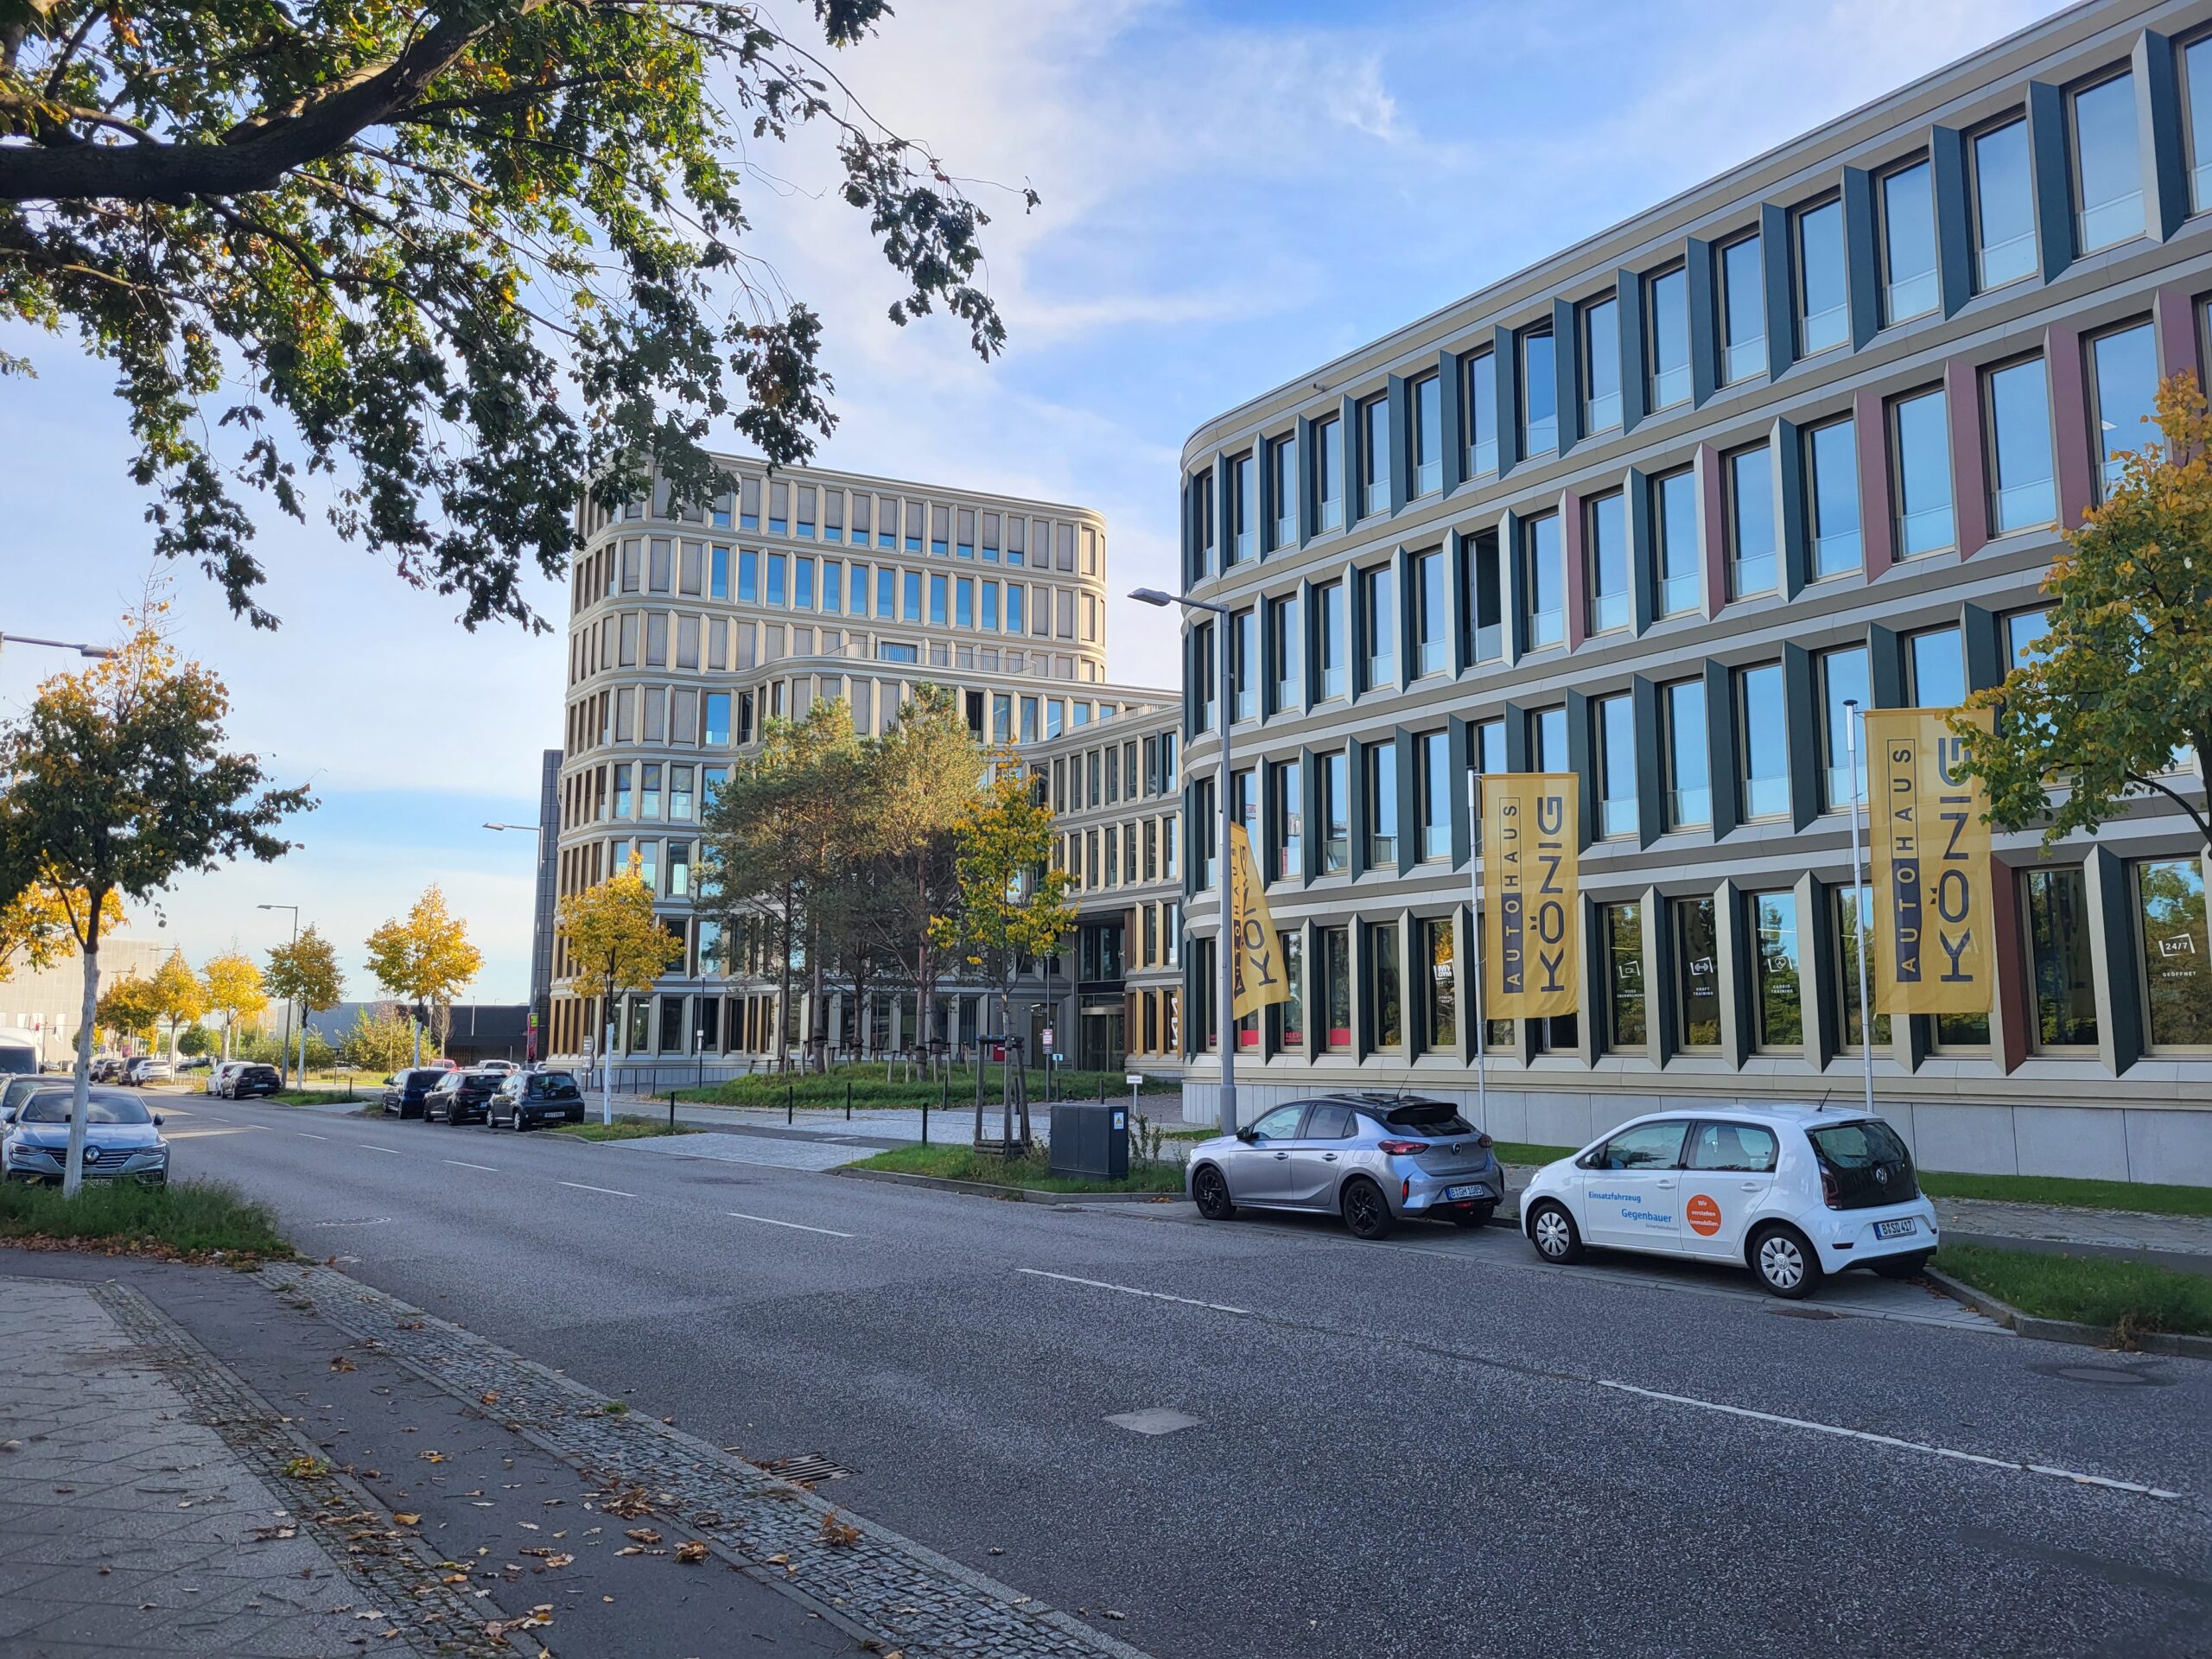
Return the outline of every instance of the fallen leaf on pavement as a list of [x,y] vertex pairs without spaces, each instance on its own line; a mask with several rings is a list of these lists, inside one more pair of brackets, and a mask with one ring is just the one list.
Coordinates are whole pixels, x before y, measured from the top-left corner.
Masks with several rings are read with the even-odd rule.
[[425,1452],[420,1454],[421,1459],[436,1464],[447,1461],[446,1456],[441,1452],[433,1450]]
[[618,1557],[625,1557],[642,1554],[644,1550],[642,1546],[633,1545],[626,1545],[618,1549],[615,1553]]
[[407,1527],[412,1527],[419,1524],[421,1518],[419,1513],[405,1512],[395,1512],[393,1518],[397,1524]]
[[662,1542],[662,1535],[657,1531],[649,1528],[638,1528],[626,1530],[626,1535],[636,1542],[648,1545]]
[[695,1563],[702,1560],[707,1557],[708,1550],[704,1542],[692,1540],[678,1547],[675,1552],[675,1558],[678,1562]]
[[833,1548],[848,1548],[857,1543],[861,1536],[859,1529],[838,1521],[836,1511],[832,1510],[822,1516],[821,1529],[823,1542]]
[[767,1564],[779,1565],[788,1564],[789,1557],[787,1554],[779,1553],[766,1558]]
[[355,1363],[347,1357],[342,1355],[333,1357],[329,1363],[329,1369],[333,1373],[349,1372],[357,1370]]
[[480,1402],[488,1405],[497,1403],[500,1397],[499,1392],[494,1389],[486,1391],[480,1395]]

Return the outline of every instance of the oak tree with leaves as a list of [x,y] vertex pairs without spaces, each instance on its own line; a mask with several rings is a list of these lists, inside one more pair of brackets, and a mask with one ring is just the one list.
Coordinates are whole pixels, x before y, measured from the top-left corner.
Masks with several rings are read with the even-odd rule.
[[[633,852],[625,868],[588,889],[561,896],[556,927],[557,935],[567,945],[573,965],[572,990],[580,998],[601,1001],[608,1007],[620,995],[648,993],[662,974],[683,955],[683,942],[661,925],[654,913],[654,894],[643,879],[640,858]],[[602,1119],[611,1121],[611,1072],[602,1096]]]

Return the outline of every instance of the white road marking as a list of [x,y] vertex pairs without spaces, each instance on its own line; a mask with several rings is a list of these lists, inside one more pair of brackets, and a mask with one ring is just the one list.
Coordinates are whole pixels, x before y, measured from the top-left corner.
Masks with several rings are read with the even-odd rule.
[[303,1131],[295,1131],[303,1138],[308,1138],[321,1141],[327,1141],[328,1137]]
[[1599,1387],[1668,1403],[1694,1408],[1763,1422],[1811,1431],[1986,1466],[2054,1477],[2075,1483],[2165,1500],[2181,1500],[2186,1494],[2146,1484],[1962,1451],[1953,1448],[1646,1389],[1611,1380],[1592,1379]]
[[779,1227],[849,1239],[856,1236],[851,1233],[741,1212],[724,1212],[730,1217]]
[[1213,1311],[1257,1318],[1253,1310],[1178,1296],[1163,1293],[1039,1269],[1021,1268],[1015,1270],[1025,1274]]
[[447,1164],[490,1173],[497,1173],[496,1167],[461,1160],[448,1159],[441,1160]]
[[558,1184],[579,1190],[585,1190],[607,1195],[635,1198],[636,1194],[585,1184],[561,1180]]
[[397,1149],[370,1143],[353,1143],[363,1148],[394,1155],[402,1155]]

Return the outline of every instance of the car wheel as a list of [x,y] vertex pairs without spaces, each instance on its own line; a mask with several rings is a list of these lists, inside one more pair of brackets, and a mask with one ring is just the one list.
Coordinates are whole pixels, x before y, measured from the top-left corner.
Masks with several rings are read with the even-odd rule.
[[1583,1254],[1583,1246],[1573,1218],[1562,1205],[1548,1202],[1538,1205],[1531,1212],[1528,1223],[1528,1235],[1539,1254],[1545,1261],[1565,1265],[1579,1261]]
[[1478,1205],[1465,1210],[1454,1211],[1450,1213],[1450,1219],[1458,1226],[1469,1229],[1488,1226],[1493,1217],[1496,1206],[1490,1205]]
[[1356,1237],[1371,1241],[1388,1237],[1395,1224],[1386,1197],[1380,1187],[1364,1177],[1356,1177],[1346,1182],[1340,1194],[1340,1208],[1347,1228]]
[[1868,1264],[1872,1271],[1883,1278],[1903,1281],[1915,1277],[1925,1270],[1932,1252],[1913,1252],[1908,1254],[1878,1259]]
[[1232,1200],[1224,1178],[1217,1167],[1208,1164],[1193,1173],[1192,1186],[1193,1199],[1202,1217],[1209,1220],[1220,1221],[1232,1218],[1236,1213],[1236,1205]]
[[1777,1225],[1762,1230],[1751,1239],[1750,1255],[1754,1272],[1768,1292],[1784,1300],[1802,1300],[1810,1295],[1824,1276],[1815,1252],[1803,1235],[1793,1228]]

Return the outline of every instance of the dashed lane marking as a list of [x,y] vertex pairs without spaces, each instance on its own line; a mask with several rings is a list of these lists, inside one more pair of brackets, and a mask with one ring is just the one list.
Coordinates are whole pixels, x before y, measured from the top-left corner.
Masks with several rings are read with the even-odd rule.
[[1262,1317],[1252,1310],[1117,1284],[1039,1269],[1023,1268],[1015,1270],[1024,1274],[1208,1310],[1251,1317]]
[[496,1167],[458,1160],[447,1159],[441,1160],[448,1165],[473,1169],[487,1173],[498,1173]]
[[724,1212],[729,1217],[772,1226],[849,1239],[855,1237],[852,1233],[741,1212]]
[[564,1180],[557,1183],[565,1186],[607,1195],[635,1198],[637,1194],[585,1184]]
[[370,1143],[354,1143],[357,1147],[392,1155],[402,1155],[397,1149]]

